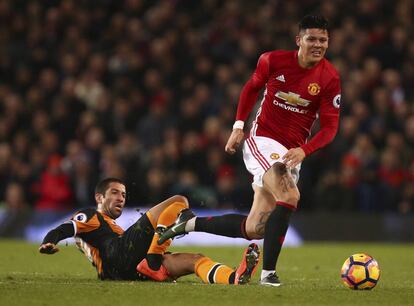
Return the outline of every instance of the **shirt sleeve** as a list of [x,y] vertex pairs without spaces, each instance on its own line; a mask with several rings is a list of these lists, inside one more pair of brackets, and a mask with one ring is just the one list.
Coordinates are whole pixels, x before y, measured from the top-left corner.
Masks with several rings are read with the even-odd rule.
[[89,232],[99,227],[100,225],[99,221],[96,215],[96,210],[92,209],[83,209],[83,210],[76,212],[70,220],[60,225],[54,229],[48,232],[43,240],[42,244],[49,243],[57,244],[60,241],[67,238],[76,236],[77,234],[85,232]]
[[56,244],[60,241],[67,238],[72,237],[73,237],[75,233],[74,228],[71,222],[67,222],[60,225],[54,229],[48,232],[44,239],[43,240],[42,244],[51,243]]
[[240,96],[237,109],[236,120],[246,121],[253,107],[256,102],[261,89],[262,89],[267,82],[269,77],[269,63],[270,51],[261,55],[258,61],[257,67],[254,72],[250,78],[246,83],[243,88]]
[[75,233],[75,235],[83,233],[92,231],[98,228],[99,228],[100,224],[99,220],[97,216],[97,213],[95,209],[83,209],[85,210],[78,211],[71,219],[72,222],[74,227]]
[[334,138],[336,134],[338,129],[340,110],[341,94],[340,81],[338,77],[332,79],[332,80],[327,87],[326,94],[322,96],[321,105],[319,111],[320,129],[309,142],[301,146],[307,156],[330,143]]

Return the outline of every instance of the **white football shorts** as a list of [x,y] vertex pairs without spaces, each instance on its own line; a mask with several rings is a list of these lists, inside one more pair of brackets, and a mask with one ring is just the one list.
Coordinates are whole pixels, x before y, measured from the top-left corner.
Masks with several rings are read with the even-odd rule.
[[[247,170],[254,176],[252,185],[253,184],[263,188],[263,176],[272,165],[277,162],[282,162],[282,157],[287,153],[288,149],[278,142],[270,138],[259,136],[251,136],[246,139],[243,145],[243,157]],[[297,165],[294,169],[290,169],[292,176],[297,185],[299,178],[299,172],[302,164]]]

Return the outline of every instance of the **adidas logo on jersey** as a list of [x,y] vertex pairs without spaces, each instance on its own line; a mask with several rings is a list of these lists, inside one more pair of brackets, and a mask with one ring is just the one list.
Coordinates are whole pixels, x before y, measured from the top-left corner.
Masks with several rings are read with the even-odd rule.
[[282,81],[280,82],[285,82],[285,79],[283,74],[278,76],[277,75],[276,80]]

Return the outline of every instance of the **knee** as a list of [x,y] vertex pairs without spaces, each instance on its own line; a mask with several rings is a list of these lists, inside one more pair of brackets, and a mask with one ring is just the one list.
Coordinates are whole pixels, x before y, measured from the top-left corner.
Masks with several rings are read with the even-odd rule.
[[175,202],[179,202],[183,203],[186,208],[189,208],[189,202],[187,198],[188,197],[186,197],[182,195],[176,195],[174,196],[174,200]]
[[260,226],[258,224],[248,223],[246,221],[246,226],[245,230],[247,237],[244,237],[248,240],[257,239],[262,239],[264,236],[264,225],[263,227],[263,231],[260,230]]
[[194,259],[196,260],[200,259],[207,256],[205,256],[205,255],[201,253],[196,253],[198,254],[193,254]]
[[195,264],[201,259],[207,257],[204,254],[200,253],[188,253],[189,256],[187,258],[189,263]]
[[275,175],[276,179],[272,184],[273,185],[269,188],[274,191],[274,196],[281,201],[288,203],[296,207],[299,201],[300,197],[300,193],[292,176],[290,172],[287,168],[285,164],[278,162],[272,166],[272,170]]

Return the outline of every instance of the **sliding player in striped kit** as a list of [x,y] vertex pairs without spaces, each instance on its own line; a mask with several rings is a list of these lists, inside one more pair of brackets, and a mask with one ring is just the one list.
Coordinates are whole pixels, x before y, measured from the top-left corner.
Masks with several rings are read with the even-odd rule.
[[97,184],[95,192],[96,208],[86,208],[76,212],[72,218],[47,233],[39,249],[40,253],[47,254],[54,254],[59,251],[57,245],[59,241],[74,236],[79,249],[86,255],[98,272],[98,277],[103,280],[148,280],[163,281],[174,280],[184,275],[195,273],[204,283],[234,284],[238,285],[247,284],[251,279],[259,260],[260,252],[257,245],[253,243],[246,248],[241,262],[238,268],[234,269],[219,263],[201,254],[185,253],[171,253],[166,251],[172,240],[165,241],[161,246],[157,242],[160,233],[175,220],[180,212],[184,210],[186,214],[190,213],[188,200],[184,196],[177,195],[169,198],[151,208],[125,231],[117,225],[115,220],[121,215],[125,204],[126,192],[126,186],[122,181],[116,178],[105,178]]

